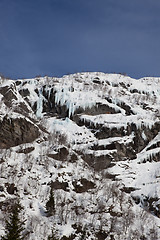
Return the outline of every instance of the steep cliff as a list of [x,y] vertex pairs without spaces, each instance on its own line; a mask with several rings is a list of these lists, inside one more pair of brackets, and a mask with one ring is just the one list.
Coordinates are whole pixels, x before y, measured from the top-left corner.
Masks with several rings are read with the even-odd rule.
[[[1,80],[0,89],[0,178],[0,234],[4,234],[4,217],[8,215],[10,207],[15,199],[19,199],[24,208],[21,215],[26,219],[24,235],[26,239],[31,240],[49,239],[53,228],[58,239],[96,239],[100,240],[109,239],[159,239],[160,211],[160,132],[160,78],[145,78],[137,80],[118,74],[90,73],[78,73],[60,78],[49,77],[20,80]],[[55,212],[51,215],[46,215],[46,204],[49,198],[50,189],[54,190],[55,204]]]

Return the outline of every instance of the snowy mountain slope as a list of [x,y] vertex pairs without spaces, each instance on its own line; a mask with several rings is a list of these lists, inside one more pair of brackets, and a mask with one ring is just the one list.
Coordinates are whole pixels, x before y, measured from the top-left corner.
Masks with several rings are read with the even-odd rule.
[[[26,239],[47,239],[54,225],[59,239],[81,239],[84,234],[86,239],[159,239],[160,213],[160,192],[159,188],[160,176],[160,78],[145,78],[137,80],[118,74],[90,73],[79,73],[59,78],[46,77],[42,78],[11,80],[1,79],[0,90],[0,181],[0,225],[0,234],[4,234],[4,217],[8,215],[10,206],[18,197],[24,207],[21,217],[26,219],[25,232]],[[53,216],[46,216],[46,202],[48,201],[50,189],[54,189],[56,210]]]

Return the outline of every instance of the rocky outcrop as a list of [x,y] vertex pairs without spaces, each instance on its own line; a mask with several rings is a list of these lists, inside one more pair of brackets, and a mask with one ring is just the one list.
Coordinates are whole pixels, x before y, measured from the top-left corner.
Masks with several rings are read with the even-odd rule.
[[7,116],[3,116],[5,117],[1,120],[0,121],[0,148],[7,148],[19,145],[19,144],[32,142],[38,137],[40,133],[38,127],[33,123],[32,122],[21,117],[17,118],[8,118]]
[[49,155],[48,153],[48,157],[52,158],[56,160],[63,161],[67,160],[67,157],[69,153],[68,149],[64,146],[59,148],[58,147],[58,152],[53,154],[50,153]]
[[[85,73],[57,78],[48,78],[48,77],[14,81],[10,80],[4,81],[0,87],[1,110],[0,115],[0,167],[1,173],[0,196],[0,208],[2,217],[0,217],[0,234],[4,222],[4,218],[9,212],[8,208],[18,196],[24,207],[24,214],[27,220],[26,225],[27,239],[45,239],[53,227],[53,219],[46,219],[45,208],[50,188],[54,191],[55,209],[54,221],[56,229],[62,233],[64,227],[72,230],[71,236],[57,236],[61,240],[85,238],[102,240],[107,238],[114,239],[117,231],[117,239],[141,239],[143,236],[135,237],[127,234],[127,223],[130,230],[134,222],[133,230],[137,226],[138,206],[134,205],[134,201],[140,206],[160,218],[160,193],[158,188],[160,181],[159,161],[160,157],[160,122],[158,122],[159,112],[159,93],[160,79],[148,81],[138,80],[142,84],[137,84],[137,80],[117,75],[96,73]],[[68,227],[68,222],[74,223]],[[151,233],[148,224],[146,228]],[[118,225],[118,232],[114,227]],[[18,147],[10,149],[13,145]],[[124,236],[118,236],[124,232]],[[43,233],[39,231],[44,228]],[[136,89],[138,85],[141,89]]]
[[54,181],[51,181],[50,185],[52,189],[56,190],[59,189],[63,189],[65,191],[69,191],[69,189],[68,182],[59,182],[57,179],[56,181],[52,182]]
[[78,193],[82,193],[88,191],[89,189],[93,189],[95,186],[95,184],[91,181],[86,180],[88,179],[83,178],[78,181],[73,181],[72,183],[74,187],[74,191]]
[[13,100],[17,100],[16,92],[15,87],[15,86],[16,85],[12,84],[9,86],[5,86],[0,88],[0,94],[4,95],[3,96],[3,99],[2,99],[6,105],[6,106],[10,107],[12,106],[12,102]]
[[109,155],[105,155],[105,154],[100,156],[96,156],[93,154],[83,154],[82,157],[83,159],[86,163],[97,171],[99,171],[105,169],[109,167],[113,159],[113,157],[112,156],[108,154]]

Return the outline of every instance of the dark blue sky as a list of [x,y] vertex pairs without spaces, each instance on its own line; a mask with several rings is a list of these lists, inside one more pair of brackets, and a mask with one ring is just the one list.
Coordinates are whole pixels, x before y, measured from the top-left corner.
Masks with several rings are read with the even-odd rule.
[[138,78],[144,76],[160,76],[160,0],[58,0],[0,0],[0,72],[4,75],[13,78],[22,78],[33,77],[37,75],[60,76],[65,74],[83,71],[124,72],[133,77]]

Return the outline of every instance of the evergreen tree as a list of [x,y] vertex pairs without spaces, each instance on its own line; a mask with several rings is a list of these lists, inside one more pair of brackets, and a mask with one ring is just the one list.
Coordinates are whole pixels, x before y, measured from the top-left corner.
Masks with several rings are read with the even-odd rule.
[[52,233],[49,237],[48,235],[48,240],[58,240],[58,238],[56,236],[54,227],[53,226]]
[[79,240],[86,240],[87,238],[87,227],[85,225],[82,231],[82,233]]
[[46,204],[46,209],[47,211],[46,210],[47,216],[52,216],[55,212],[55,205],[54,194],[52,188],[50,190],[50,194],[49,199]]
[[25,238],[22,235],[23,229],[24,231],[23,224],[24,226],[24,221],[22,222],[19,217],[19,214],[22,209],[21,205],[19,203],[15,203],[17,204],[13,204],[15,205],[13,206],[12,211],[10,215],[9,220],[6,220],[6,226],[5,235],[1,237],[1,240],[22,240]]

